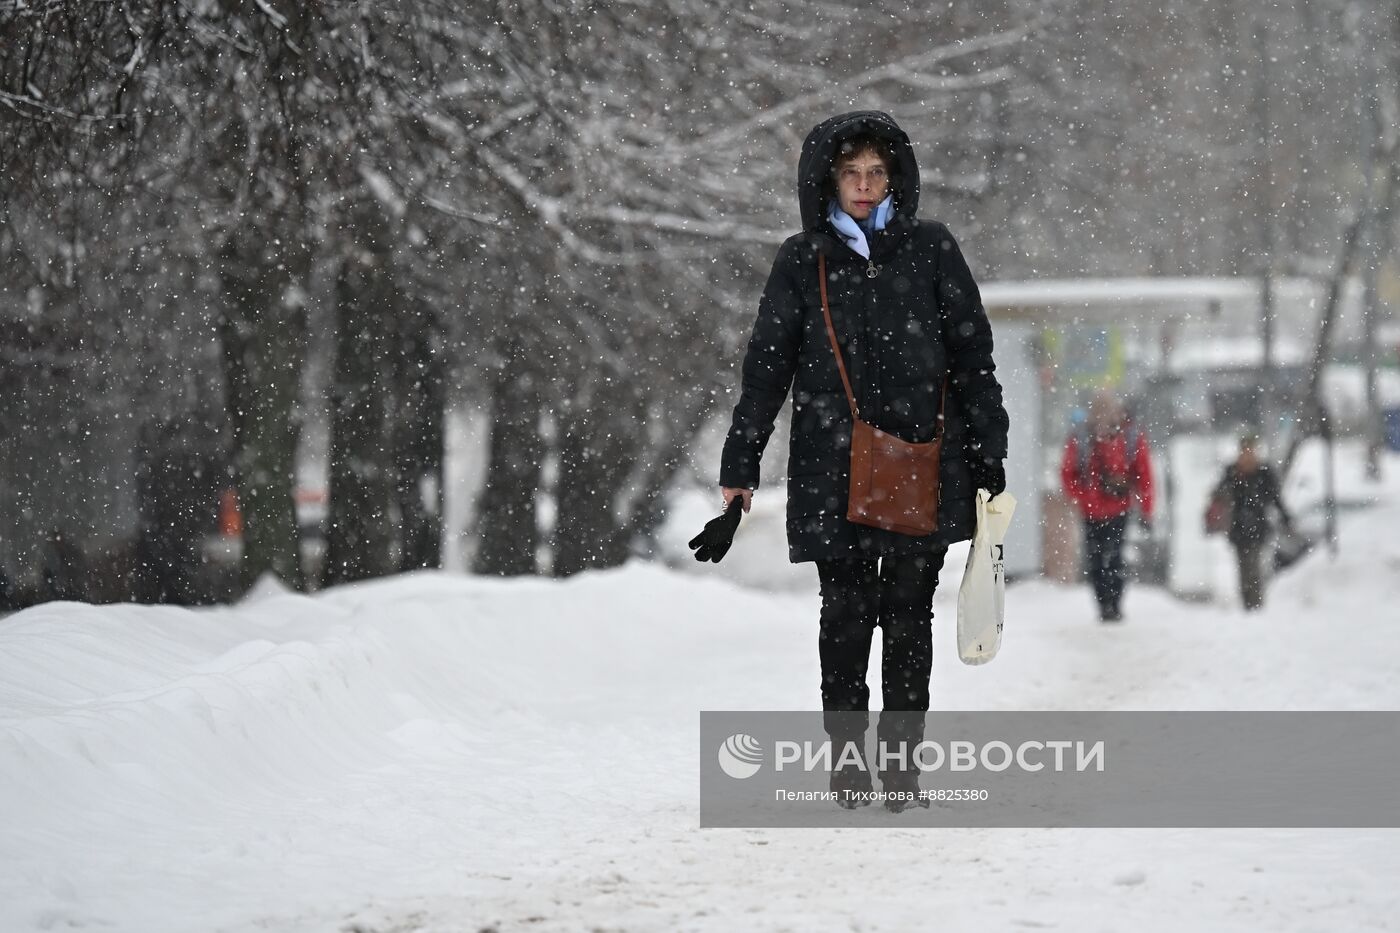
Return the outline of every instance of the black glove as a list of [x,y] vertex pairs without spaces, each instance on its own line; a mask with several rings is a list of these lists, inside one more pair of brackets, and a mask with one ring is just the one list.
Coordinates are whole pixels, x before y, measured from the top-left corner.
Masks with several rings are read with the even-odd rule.
[[724,513],[708,522],[702,532],[689,541],[688,546],[695,552],[696,561],[711,561],[718,563],[730,548],[743,511],[743,495],[733,497]]
[[997,458],[985,457],[975,454],[970,454],[968,461],[969,469],[975,489],[986,489],[990,497],[994,497],[1006,489],[1005,469],[1003,461]]

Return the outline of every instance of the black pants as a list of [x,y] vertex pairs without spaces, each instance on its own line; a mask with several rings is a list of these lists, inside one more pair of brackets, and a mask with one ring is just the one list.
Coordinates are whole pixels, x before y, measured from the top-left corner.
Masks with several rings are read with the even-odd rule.
[[1262,608],[1264,601],[1264,570],[1262,562],[1264,548],[1261,541],[1234,542],[1236,554],[1241,595],[1243,605],[1246,610],[1256,610]]
[[1100,521],[1085,519],[1085,568],[1091,582],[1101,615],[1115,615],[1119,612],[1126,576],[1122,551],[1128,515],[1120,516]]
[[877,558],[857,558],[817,562],[822,600],[819,647],[822,675],[821,692],[824,711],[868,711],[869,691],[866,678],[875,627],[882,629],[882,667],[883,707],[888,710],[928,710],[932,658],[932,603],[946,549],[924,554],[881,557]]
[[[879,749],[902,749],[907,756],[924,737],[932,662],[932,601],[947,549],[925,554],[895,557],[863,558],[817,562],[822,598],[819,645],[825,730],[837,749],[853,741],[866,762],[863,770],[851,769],[834,772],[832,787],[870,788],[870,773],[878,767],[884,789],[917,793],[919,773],[911,758],[882,758]],[[882,661],[883,710],[879,715],[875,761],[864,758],[868,725],[869,692],[866,677],[875,627],[882,629]]]

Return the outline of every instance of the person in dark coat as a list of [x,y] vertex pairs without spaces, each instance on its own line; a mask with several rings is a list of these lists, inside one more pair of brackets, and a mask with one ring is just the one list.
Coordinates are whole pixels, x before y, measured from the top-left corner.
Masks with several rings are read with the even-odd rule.
[[1263,607],[1265,574],[1263,556],[1272,534],[1271,511],[1276,512],[1283,529],[1292,531],[1292,519],[1283,503],[1278,481],[1270,466],[1261,462],[1258,453],[1258,438],[1250,433],[1241,438],[1237,459],[1226,467],[1214,493],[1229,502],[1230,516],[1227,537],[1236,554],[1240,589],[1243,605],[1247,611],[1257,610]]
[[[919,171],[909,138],[888,113],[859,110],[828,118],[806,135],[798,163],[798,194],[803,230],[782,243],[770,271],[743,361],[741,391],[723,449],[719,480],[725,505],[738,496],[746,512],[760,481],[760,458],[790,389],[793,397],[787,483],[786,528],[790,562],[815,562],[822,596],[819,644],[822,701],[833,740],[865,733],[869,696],[866,675],[874,628],[883,629],[882,678],[885,711],[926,711],[929,705],[932,600],[947,547],[973,534],[975,492],[980,486],[994,495],[1005,487],[1008,420],[995,370],[991,327],[972,274],[952,233],[941,222],[919,219]],[[947,379],[937,530],[915,537],[847,521],[852,419],[822,312],[817,254],[826,256],[828,305],[861,418],[908,442],[929,442],[937,435],[941,389]],[[882,741],[923,716],[881,716],[879,727]],[[908,787],[908,774],[887,775],[884,783]]]

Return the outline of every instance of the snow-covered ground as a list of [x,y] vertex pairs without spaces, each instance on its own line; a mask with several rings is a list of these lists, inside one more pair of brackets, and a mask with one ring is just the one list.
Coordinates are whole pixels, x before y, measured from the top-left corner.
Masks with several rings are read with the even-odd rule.
[[[201,610],[49,604],[0,620],[0,931],[92,929],[119,931],[251,931],[900,930],[1393,930],[1400,926],[1400,832],[1388,830],[698,830],[698,710],[813,708],[818,696],[815,571],[742,535],[725,563],[684,570],[638,563],[561,582],[422,573],[304,596],[263,590],[236,607]],[[1003,654],[988,667],[961,668],[952,646],[959,557],[950,559],[937,600],[934,707],[962,709],[1397,709],[1400,699],[1400,485],[1377,488],[1378,506],[1345,515],[1338,560],[1317,553],[1274,584],[1266,612],[1248,617],[1230,605],[1185,605],[1151,589],[1130,590],[1123,627],[1100,627],[1085,589],[1033,582],[1011,588]],[[755,589],[764,561],[808,588]]]

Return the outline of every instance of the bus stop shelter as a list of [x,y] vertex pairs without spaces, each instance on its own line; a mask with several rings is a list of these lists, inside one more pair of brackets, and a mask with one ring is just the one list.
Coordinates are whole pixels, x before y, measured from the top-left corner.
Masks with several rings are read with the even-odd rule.
[[[1184,342],[1206,339],[1226,317],[1249,320],[1248,309],[1257,307],[1259,284],[1254,279],[1196,277],[1176,278],[1070,279],[992,282],[982,287],[982,299],[994,326],[998,367],[1012,424],[1007,468],[1009,489],[1018,497],[1018,513],[1007,538],[1006,565],[1010,577],[1040,575],[1067,582],[1079,579],[1080,521],[1061,489],[1059,470],[1063,445],[1076,413],[1095,390],[1108,389],[1130,400],[1154,378],[1168,371],[1172,356]],[[1153,444],[1159,504],[1151,536],[1137,542],[1140,554],[1150,558],[1162,583],[1173,555],[1172,532],[1199,525],[1190,521],[1193,506],[1179,492],[1167,445],[1174,426],[1170,413],[1139,412],[1139,420]]]

